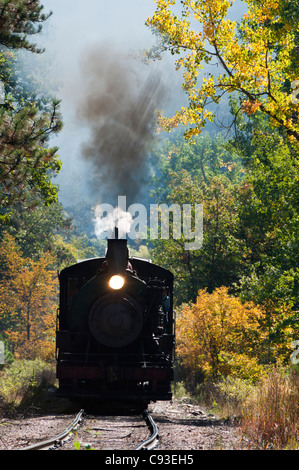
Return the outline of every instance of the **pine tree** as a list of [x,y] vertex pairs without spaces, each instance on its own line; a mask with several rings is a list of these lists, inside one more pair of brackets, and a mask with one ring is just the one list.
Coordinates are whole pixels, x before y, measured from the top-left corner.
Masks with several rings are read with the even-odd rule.
[[48,19],[52,12],[48,14],[43,13],[43,6],[41,5],[39,0],[12,0],[6,0],[1,2],[0,9],[0,44],[13,49],[18,49],[20,48],[29,50],[33,52],[39,53],[44,50],[29,42],[28,37],[39,33],[42,28],[42,23]]
[[[14,204],[23,204],[23,209],[28,210],[28,199],[32,200],[33,195],[47,205],[57,201],[57,191],[51,180],[52,175],[60,170],[61,163],[57,153],[58,147],[48,148],[49,135],[60,131],[62,127],[61,117],[59,111],[60,100],[56,99],[41,109],[35,102],[21,99],[17,90],[18,84],[15,79],[16,74],[13,69],[16,50],[24,49],[36,53],[40,53],[44,51],[30,42],[28,37],[40,33],[43,23],[50,15],[43,14],[43,7],[38,0],[27,1],[21,0],[1,2],[0,9],[0,78],[10,85],[10,92],[6,99],[5,104],[0,107],[0,220],[5,223],[9,222],[13,209]],[[10,84],[14,82],[14,88]]]

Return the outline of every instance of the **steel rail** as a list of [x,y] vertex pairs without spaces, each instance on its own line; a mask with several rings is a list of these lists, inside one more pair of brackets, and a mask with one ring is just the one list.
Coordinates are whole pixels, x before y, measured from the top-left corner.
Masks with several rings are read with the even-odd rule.
[[20,449],[21,450],[36,450],[40,449],[49,448],[53,445],[57,444],[65,439],[78,425],[82,418],[84,412],[83,408],[77,415],[73,422],[68,426],[68,428],[58,435],[54,437]]
[[158,432],[158,428],[151,415],[145,410],[143,411],[144,415],[149,427],[150,428],[152,433],[150,437],[144,441],[139,445],[134,449],[136,450],[151,450],[157,446],[158,444],[159,435]]

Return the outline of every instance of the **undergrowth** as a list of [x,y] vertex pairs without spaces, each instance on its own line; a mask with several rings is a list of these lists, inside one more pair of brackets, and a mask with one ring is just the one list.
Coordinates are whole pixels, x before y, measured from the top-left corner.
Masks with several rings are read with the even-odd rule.
[[0,399],[2,406],[9,407],[25,407],[38,400],[39,396],[46,388],[55,383],[55,369],[53,365],[47,363],[40,359],[34,360],[16,360],[11,364],[0,372]]
[[292,450],[299,449],[299,372],[294,370],[287,374],[287,373],[275,370],[260,383],[244,403],[244,410],[241,424],[244,431],[252,441],[252,446],[261,449],[288,449]]
[[205,380],[198,384],[193,384],[192,389],[184,381],[177,383],[174,392],[176,398],[187,397],[192,401],[200,404],[211,411],[219,417],[237,423],[249,443],[248,449],[271,449],[275,450],[288,449],[299,449],[299,367],[293,367],[289,370],[276,369],[267,373],[255,384],[240,378],[228,376],[216,381]]

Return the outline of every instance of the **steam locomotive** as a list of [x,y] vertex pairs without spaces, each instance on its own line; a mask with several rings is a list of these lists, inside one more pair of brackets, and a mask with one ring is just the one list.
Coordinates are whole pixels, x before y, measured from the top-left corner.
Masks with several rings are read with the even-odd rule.
[[173,307],[173,276],[171,272],[148,261],[137,258],[130,258],[126,239],[109,239],[105,258],[98,258],[82,261],[61,271],[60,276],[60,301],[57,318],[56,345],[57,369],[57,377],[59,381],[58,396],[78,400],[96,400],[102,403],[136,403],[145,408],[152,401],[171,399],[171,383],[173,379],[174,330]]

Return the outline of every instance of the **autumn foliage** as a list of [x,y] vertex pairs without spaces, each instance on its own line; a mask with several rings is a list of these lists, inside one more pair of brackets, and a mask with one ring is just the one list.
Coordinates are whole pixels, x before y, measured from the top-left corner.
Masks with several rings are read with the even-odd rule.
[[50,359],[54,357],[55,345],[55,329],[57,298],[57,274],[49,268],[53,260],[49,254],[45,253],[36,261],[23,256],[12,235],[6,234],[0,247],[0,322],[1,330],[8,341],[16,358],[34,359],[37,357],[45,359]]
[[[298,53],[298,10],[295,2],[282,0],[267,0],[263,1],[249,0],[242,2],[248,6],[240,21],[232,21],[231,12],[235,0],[183,0],[179,3],[175,0],[156,0],[156,10],[152,17],[148,18],[147,25],[160,37],[160,49],[156,47],[156,56],[167,50],[177,57],[176,68],[183,71],[183,88],[186,92],[189,101],[188,106],[180,108],[174,116],[167,118],[160,114],[160,123],[163,129],[169,130],[182,124],[190,127],[186,132],[187,138],[199,133],[208,121],[214,121],[215,113],[208,105],[212,103],[218,105],[225,94],[239,93],[241,101],[240,109],[245,113],[251,114],[259,110],[269,117],[273,127],[282,126],[292,141],[299,141],[299,133],[298,122],[294,113],[298,111],[298,105],[292,101],[291,84],[297,79]],[[210,66],[217,64],[215,70]]]
[[184,306],[177,320],[177,353],[185,367],[191,371],[200,370],[209,376],[217,377],[221,374],[242,377],[253,381],[257,379],[261,370],[257,358],[261,340],[260,321],[263,316],[263,310],[250,302],[242,303],[239,298],[229,295],[228,288],[222,287],[214,290],[211,294],[205,289],[199,291],[196,303]]

